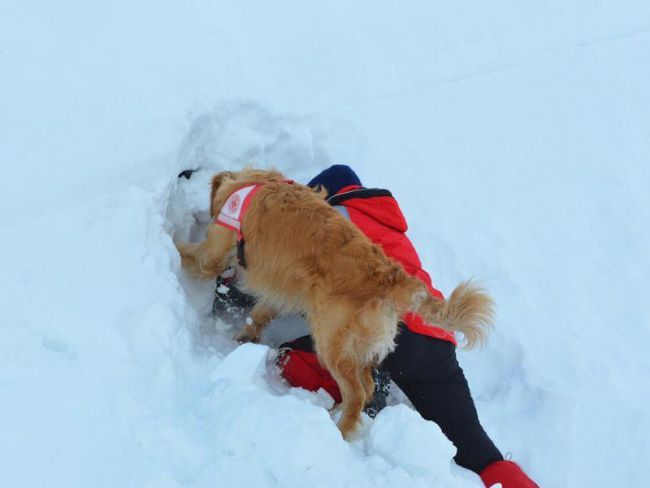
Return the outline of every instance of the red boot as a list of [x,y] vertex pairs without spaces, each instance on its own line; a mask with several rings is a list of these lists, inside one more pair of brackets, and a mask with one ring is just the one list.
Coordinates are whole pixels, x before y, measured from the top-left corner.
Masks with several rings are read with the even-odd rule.
[[284,377],[292,386],[299,387],[312,391],[316,391],[322,388],[330,394],[336,403],[340,403],[342,399],[340,390],[335,380],[325,368],[320,364],[316,354],[296,349],[292,349],[282,353],[277,362],[281,370]]
[[517,464],[511,461],[504,460],[495,462],[487,466],[479,475],[487,488],[488,488],[500,482],[502,488],[539,488],[537,484],[531,479],[526,474]]

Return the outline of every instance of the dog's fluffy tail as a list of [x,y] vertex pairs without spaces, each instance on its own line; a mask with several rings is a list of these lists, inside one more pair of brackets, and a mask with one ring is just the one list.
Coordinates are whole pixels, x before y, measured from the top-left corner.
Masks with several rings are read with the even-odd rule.
[[492,326],[494,317],[494,302],[485,290],[470,281],[466,281],[457,286],[449,297],[445,300],[438,299],[430,295],[424,285],[419,281],[419,291],[414,294],[412,311],[422,315],[427,322],[450,331],[462,333],[465,339],[464,348],[469,349],[485,343],[489,330]]

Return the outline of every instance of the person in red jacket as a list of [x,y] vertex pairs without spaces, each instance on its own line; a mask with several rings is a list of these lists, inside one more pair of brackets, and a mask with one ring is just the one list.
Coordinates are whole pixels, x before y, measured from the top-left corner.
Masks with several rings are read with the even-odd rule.
[[[366,411],[372,416],[385,405],[385,399],[390,379],[403,391],[423,418],[436,422],[457,449],[456,463],[478,474],[487,487],[500,482],[503,488],[532,488],[537,486],[516,463],[504,459],[481,425],[466,379],[456,357],[456,339],[452,333],[426,323],[419,315],[410,312],[400,321],[395,350],[387,356],[375,374],[376,385],[375,398]],[[423,269],[417,252],[405,233],[409,229],[397,202],[388,190],[364,188],[354,170],[344,165],[334,165],[320,173],[307,184],[311,187],[325,189],[331,205],[354,224],[373,242],[381,246],[386,255],[400,262],[406,271],[426,284],[431,294],[443,298],[442,293],[434,288],[429,274]],[[305,336],[280,346],[278,360],[282,374],[291,385],[315,391],[323,387],[336,401],[341,402],[341,394],[335,381],[326,369],[320,365],[310,336]],[[214,311],[233,310],[233,304],[250,305],[249,301],[232,286],[222,288],[228,290],[228,296],[217,295]]]

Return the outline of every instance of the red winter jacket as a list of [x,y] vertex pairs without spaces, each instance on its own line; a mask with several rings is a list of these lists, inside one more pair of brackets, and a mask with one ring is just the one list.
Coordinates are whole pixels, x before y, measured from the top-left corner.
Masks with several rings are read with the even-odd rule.
[[[442,293],[433,287],[429,274],[423,269],[418,255],[411,242],[405,234],[408,227],[405,219],[397,202],[387,190],[380,190],[366,189],[360,186],[353,185],[342,188],[336,195],[330,197],[328,201],[336,207],[344,207],[343,213],[373,242],[381,246],[385,254],[401,263],[406,272],[424,282],[432,295],[444,299]],[[448,341],[457,344],[454,334],[438,327],[427,324],[420,315],[413,313],[408,313],[403,319],[408,329],[413,332]]]

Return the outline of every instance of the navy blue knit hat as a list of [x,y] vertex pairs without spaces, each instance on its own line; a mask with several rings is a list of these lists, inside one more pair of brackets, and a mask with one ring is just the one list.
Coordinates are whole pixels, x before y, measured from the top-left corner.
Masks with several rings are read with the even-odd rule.
[[357,175],[349,166],[337,164],[332,166],[315,176],[307,185],[311,187],[321,186],[327,190],[329,197],[337,193],[343,188],[347,186],[354,185],[362,186],[360,179]]

